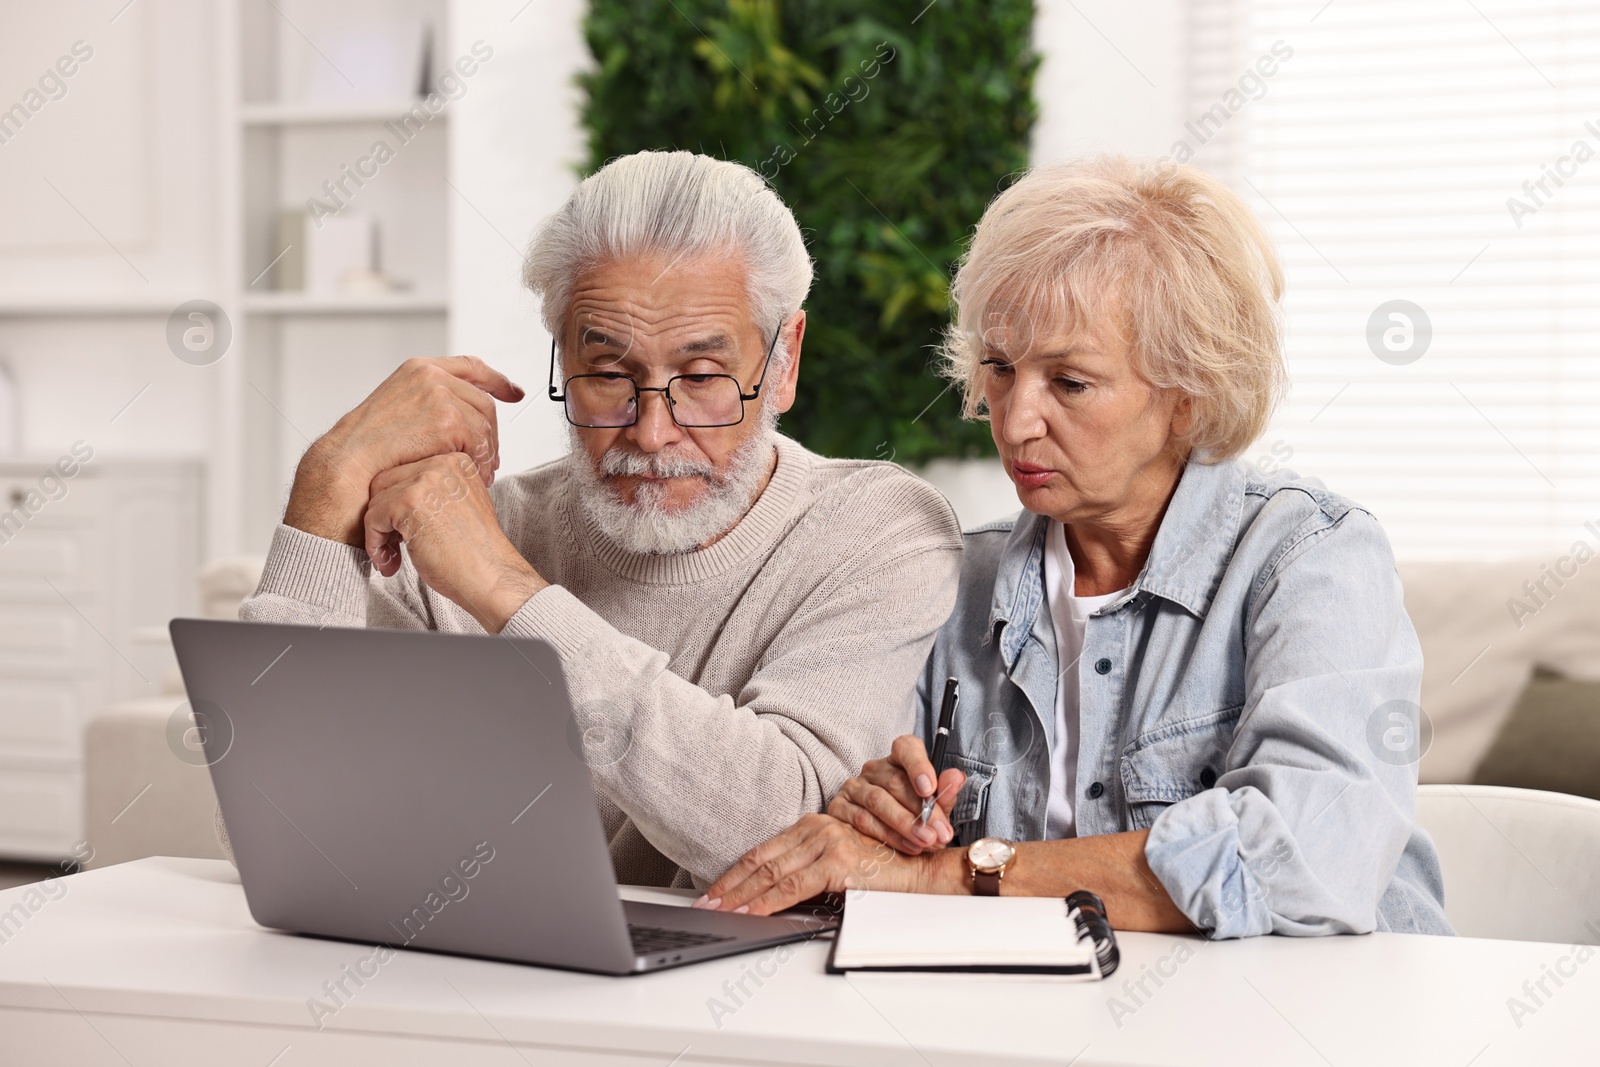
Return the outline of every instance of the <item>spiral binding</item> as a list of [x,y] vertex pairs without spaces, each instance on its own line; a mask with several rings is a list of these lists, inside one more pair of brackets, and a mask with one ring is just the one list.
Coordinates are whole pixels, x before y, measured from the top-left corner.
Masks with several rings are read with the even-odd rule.
[[1108,977],[1118,968],[1120,957],[1114,931],[1106,917],[1104,904],[1099,897],[1090,891],[1079,890],[1066,897],[1065,901],[1078,932],[1079,940],[1092,939],[1101,978]]

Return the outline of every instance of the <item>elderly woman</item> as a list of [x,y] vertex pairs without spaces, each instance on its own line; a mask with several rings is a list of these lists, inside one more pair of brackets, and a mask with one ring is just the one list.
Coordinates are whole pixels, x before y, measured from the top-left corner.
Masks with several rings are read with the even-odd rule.
[[[830,807],[753,850],[712,886],[698,906],[766,914],[822,891],[866,887],[900,891],[1060,896],[1080,888],[1099,893],[1116,925],[1130,930],[1203,931],[1213,937],[1389,931],[1448,933],[1437,852],[1413,820],[1417,766],[1385,744],[1396,727],[1415,729],[1422,660],[1385,535],[1370,511],[1287,472],[1266,476],[1235,458],[1262,433],[1285,382],[1278,309],[1283,280],[1271,243],[1245,206],[1220,183],[1193,169],[1112,158],[1035,170],[988,208],[953,287],[959,313],[948,343],[948,373],[964,387],[968,415],[984,415],[1024,511],[968,533],[957,605],[939,635],[919,685],[921,729],[847,783]],[[947,677],[959,680],[959,703],[942,776],[926,756]],[[918,816],[927,795],[939,800],[926,826]]]

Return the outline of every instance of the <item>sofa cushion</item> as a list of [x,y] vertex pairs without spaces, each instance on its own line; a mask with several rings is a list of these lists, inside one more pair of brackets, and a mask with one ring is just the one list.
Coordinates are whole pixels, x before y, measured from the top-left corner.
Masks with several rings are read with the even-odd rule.
[[[1423,782],[1468,782],[1502,730],[1538,662],[1574,679],[1600,681],[1600,563],[1591,550],[1581,563],[1575,544],[1565,552],[1550,552],[1546,557],[1488,562],[1410,562],[1399,565],[1406,605],[1421,642],[1425,661],[1421,704],[1433,727],[1433,744],[1421,761],[1420,776]],[[1589,546],[1599,535],[1581,543]]]
[[1600,799],[1600,683],[1569,679],[1541,667],[1534,674],[1472,779],[1476,783],[1552,791]]
[[225,853],[215,831],[216,797],[204,759],[184,758],[174,749],[170,729],[173,719],[185,705],[181,697],[125,702],[93,720],[85,732],[85,818],[93,860],[85,866],[101,867],[154,855],[223,859]]

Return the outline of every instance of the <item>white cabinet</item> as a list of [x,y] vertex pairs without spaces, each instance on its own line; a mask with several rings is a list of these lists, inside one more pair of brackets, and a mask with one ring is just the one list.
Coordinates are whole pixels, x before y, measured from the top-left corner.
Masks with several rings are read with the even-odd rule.
[[85,724],[116,701],[161,695],[162,674],[171,666],[171,650],[136,637],[139,630],[165,626],[172,616],[195,613],[200,521],[200,464],[181,461],[90,460],[69,479],[51,474],[55,460],[0,462],[0,857],[51,860],[66,858],[85,835],[82,812],[82,749]]

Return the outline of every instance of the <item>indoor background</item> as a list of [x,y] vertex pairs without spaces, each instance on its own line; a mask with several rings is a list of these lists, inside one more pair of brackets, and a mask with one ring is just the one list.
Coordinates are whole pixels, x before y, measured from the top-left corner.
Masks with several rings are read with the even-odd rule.
[[1027,166],[1106,151],[1189,161],[1223,177],[1264,220],[1285,261],[1289,398],[1245,459],[1266,474],[1286,466],[1372,508],[1392,539],[1427,660],[1422,734],[1395,748],[1431,781],[1483,781],[1600,795],[1600,601],[1588,564],[1600,549],[1600,251],[1600,8],[1558,0],[1040,0],[340,0],[5,0],[0,44],[0,668],[0,860],[95,865],[148,854],[216,854],[204,760],[188,760],[190,719],[163,632],[173,614],[227,615],[253,584],[300,452],[406,357],[475,353],[529,389],[500,419],[504,468],[520,470],[565,452],[562,411],[543,396],[550,340],[518,275],[527,237],[584,174],[612,156],[645,148],[685,147],[757,167],[795,209],[817,263],[799,402],[783,428],[820,453],[900,461],[936,482],[969,525],[1015,509],[983,426],[961,422],[956,397],[931,370],[954,265],[986,202]]

